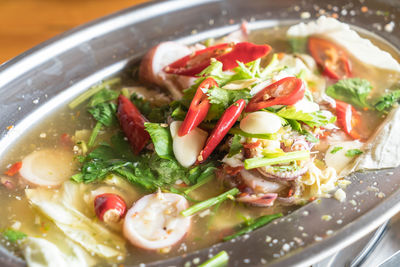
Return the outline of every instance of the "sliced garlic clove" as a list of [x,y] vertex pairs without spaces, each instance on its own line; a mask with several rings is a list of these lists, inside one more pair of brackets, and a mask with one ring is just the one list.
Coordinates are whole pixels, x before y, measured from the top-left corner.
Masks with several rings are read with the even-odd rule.
[[282,125],[282,121],[280,117],[272,113],[263,111],[256,111],[249,114],[241,120],[240,125],[240,129],[247,133],[254,134],[261,134],[276,133],[280,129]]
[[311,101],[310,101],[305,97],[299,101],[292,106],[298,111],[301,111],[305,113],[310,113],[314,112],[319,111],[319,105]]
[[195,128],[189,133],[181,137],[178,135],[178,131],[182,123],[183,122],[177,121],[173,121],[170,126],[171,135],[173,140],[173,148],[174,154],[179,163],[184,167],[188,167],[192,165],[196,162],[198,156],[199,156],[200,152],[203,148],[207,138],[208,134],[204,131],[197,127]]
[[124,236],[134,245],[142,248],[151,250],[168,248],[179,242],[186,234],[189,230],[192,218],[180,216],[180,212],[188,208],[188,203],[186,199],[178,194],[170,193],[163,193],[159,192],[153,194],[147,195],[138,200],[126,214],[123,230]]

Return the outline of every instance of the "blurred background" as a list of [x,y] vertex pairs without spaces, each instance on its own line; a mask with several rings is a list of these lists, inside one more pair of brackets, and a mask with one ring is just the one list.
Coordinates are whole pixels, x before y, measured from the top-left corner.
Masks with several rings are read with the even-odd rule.
[[115,12],[119,10],[149,1],[150,0],[0,0],[0,64],[5,62],[40,43],[77,26],[98,18]]

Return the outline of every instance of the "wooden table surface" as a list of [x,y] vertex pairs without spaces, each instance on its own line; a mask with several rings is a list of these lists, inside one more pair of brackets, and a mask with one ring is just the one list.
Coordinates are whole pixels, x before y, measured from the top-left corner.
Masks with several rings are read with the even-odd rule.
[[145,2],[150,0],[0,0],[0,64],[12,58],[46,40],[72,28],[90,21],[97,18],[113,13],[119,10]]

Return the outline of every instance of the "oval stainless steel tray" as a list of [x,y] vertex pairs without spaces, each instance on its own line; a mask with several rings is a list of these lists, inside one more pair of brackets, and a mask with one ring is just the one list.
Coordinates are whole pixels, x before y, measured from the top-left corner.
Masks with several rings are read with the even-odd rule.
[[[368,0],[368,12],[361,12],[362,1],[333,0],[326,3],[317,0],[313,1],[282,0],[276,1],[254,0],[250,1],[234,0],[195,0],[187,1],[173,0],[147,4],[128,9],[77,28],[48,41],[0,66],[0,159],[27,130],[50,113],[71,100],[91,85],[103,79],[123,72],[138,61],[148,48],[162,41],[169,40],[177,40],[186,43],[191,43],[210,37],[220,36],[238,28],[242,19],[250,20],[250,29],[276,26],[282,24],[294,23],[309,15],[311,20],[322,14],[337,14],[342,21],[371,31],[389,42],[398,50],[400,43],[400,31],[396,24],[393,32],[378,30],[391,21],[399,21],[400,13],[400,3],[393,0]],[[358,173],[351,176],[352,183],[347,189],[347,202],[341,203],[334,199],[324,199],[315,201],[274,222],[269,225],[233,241],[217,244],[209,248],[163,261],[146,264],[146,266],[181,266],[196,259],[202,261],[222,250],[226,250],[230,256],[229,266],[262,265],[277,266],[310,265],[347,246],[376,228],[400,210],[400,170],[397,169],[366,173]],[[8,254],[4,248],[0,247],[0,261],[2,266],[24,266],[23,261]],[[333,218],[328,221],[322,219],[322,215],[329,215]],[[10,131],[5,129],[10,125],[16,125]],[[379,192],[373,191],[379,187]]]

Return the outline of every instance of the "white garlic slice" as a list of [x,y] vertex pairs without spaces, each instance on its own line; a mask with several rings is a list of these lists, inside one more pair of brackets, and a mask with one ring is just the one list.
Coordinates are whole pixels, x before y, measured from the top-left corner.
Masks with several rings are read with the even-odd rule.
[[249,114],[241,120],[240,125],[240,129],[247,133],[254,134],[267,134],[276,133],[280,129],[282,125],[282,121],[280,117],[270,112],[262,111],[256,111]]

